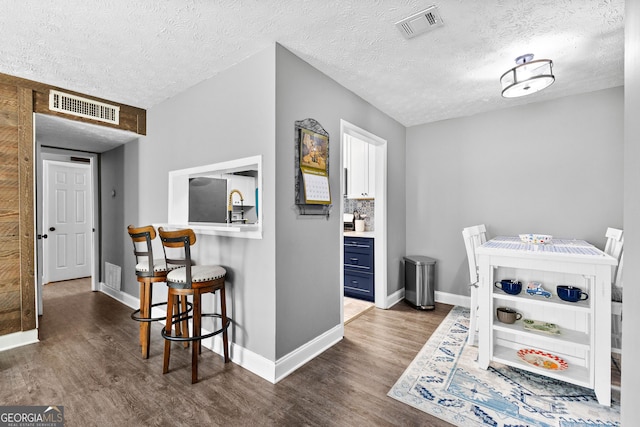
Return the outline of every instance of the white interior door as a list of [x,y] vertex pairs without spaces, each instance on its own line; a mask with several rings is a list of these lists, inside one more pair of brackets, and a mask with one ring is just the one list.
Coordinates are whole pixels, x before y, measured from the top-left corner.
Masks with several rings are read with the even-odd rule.
[[87,164],[79,164],[56,161],[44,160],[44,174],[45,178],[43,199],[43,239],[44,283],[91,276],[91,249],[92,229],[91,166]]

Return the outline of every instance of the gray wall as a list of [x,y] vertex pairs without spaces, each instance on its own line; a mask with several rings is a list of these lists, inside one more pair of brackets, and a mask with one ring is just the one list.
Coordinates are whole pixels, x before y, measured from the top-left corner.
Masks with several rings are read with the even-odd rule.
[[[310,117],[319,121],[331,135],[330,182],[334,204],[340,202],[340,119],[344,119],[388,140],[389,236],[401,236],[388,240],[389,278],[389,295],[399,289],[399,261],[404,254],[404,191],[392,191],[404,188],[405,128],[280,46],[276,45],[148,110],[147,115],[148,136],[126,145],[124,155],[124,225],[167,222],[168,171],[257,155],[263,155],[263,240],[250,240],[211,236],[199,236],[199,262],[222,264],[228,269],[229,304],[232,308],[234,342],[262,356],[274,361],[336,326],[340,321],[340,240],[341,214],[335,208],[329,220],[296,216],[294,205],[294,121]],[[126,256],[124,271],[125,291],[137,296],[132,257]],[[127,238],[122,248],[126,255],[132,251]]]
[[626,0],[625,7],[625,107],[624,182],[625,186],[624,195],[625,262],[623,275],[624,287],[623,307],[624,317],[623,326],[622,389],[622,425],[627,426],[637,425],[640,414],[640,409],[637,404],[637,399],[640,394],[640,369],[636,361],[640,359],[640,342],[637,338],[637,330],[640,323],[640,313],[635,305],[640,301],[640,266],[637,262],[640,257],[640,184],[640,92],[640,3],[636,0]]
[[586,94],[413,127],[407,130],[407,252],[423,254],[438,259],[438,290],[459,295],[468,295],[468,268],[461,231],[464,227],[484,223],[490,236],[540,233],[585,239],[603,248],[607,226],[622,228],[623,186],[623,89],[619,87]]
[[[124,272],[124,264],[125,258],[132,258],[132,247],[130,241],[125,241],[125,228],[128,224],[124,224],[124,169],[125,147],[121,146],[112,150],[100,154],[100,209],[101,255],[100,270],[103,282],[105,277],[104,263],[108,262],[122,267]],[[123,290],[135,291],[137,294],[137,287],[132,288],[130,283],[126,285],[123,280]],[[121,250],[126,242],[128,251]],[[111,194],[115,190],[115,197]]]
[[[126,196],[126,222],[139,225],[166,222],[168,211],[168,172],[175,170],[206,165],[256,155],[263,155],[263,204],[264,220],[262,241],[214,236],[198,236],[194,258],[201,264],[219,264],[227,268],[227,304],[234,322],[232,326],[232,341],[270,360],[275,360],[275,226],[274,210],[275,190],[274,180],[275,111],[275,47],[272,47],[157,105],[147,111],[147,135],[136,144],[128,146],[126,169],[131,175],[126,178],[126,186],[137,189],[137,196]],[[126,270],[128,283],[135,280],[132,263]],[[203,301],[203,310],[213,308],[214,298]]]
[[[340,323],[340,261],[339,257],[342,214],[339,209],[341,196],[340,181],[340,120],[341,118],[388,141],[388,294],[398,290],[399,263],[405,249],[404,233],[405,207],[404,188],[405,130],[403,126],[297,57],[281,46],[277,45],[276,163],[276,199],[277,247],[276,262],[277,274],[276,297],[277,304],[276,323],[277,358],[283,356]],[[330,184],[333,207],[330,218],[298,216],[295,209],[294,178],[294,122],[311,117],[318,121],[330,135]]]
[[[139,183],[139,163],[140,139],[128,143],[123,146],[124,155],[123,158],[123,172],[122,170],[124,185],[121,194],[123,202],[123,222],[121,230],[117,230],[113,233],[120,233],[123,237],[123,243],[120,249],[124,255],[124,260],[122,272],[122,291],[137,297],[139,296],[139,285],[134,273],[135,269],[135,259],[133,255],[133,248],[131,240],[125,228],[129,225],[139,226],[147,224],[139,215],[139,196],[140,192]],[[106,236],[102,239],[105,243],[109,240]],[[154,257],[159,257],[155,253]]]

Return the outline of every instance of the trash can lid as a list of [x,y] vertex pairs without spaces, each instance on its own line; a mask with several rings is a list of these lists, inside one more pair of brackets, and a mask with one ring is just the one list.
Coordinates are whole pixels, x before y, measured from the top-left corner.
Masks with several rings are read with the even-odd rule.
[[409,256],[404,256],[404,260],[407,261],[414,263],[417,265],[426,264],[435,264],[436,260],[435,259],[424,256],[414,255],[407,255]]

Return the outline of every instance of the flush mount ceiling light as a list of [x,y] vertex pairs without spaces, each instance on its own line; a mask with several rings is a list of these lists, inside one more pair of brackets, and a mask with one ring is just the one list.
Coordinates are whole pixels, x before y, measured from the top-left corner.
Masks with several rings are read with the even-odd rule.
[[506,98],[511,98],[523,96],[535,93],[551,85],[555,80],[552,70],[553,65],[552,61],[547,59],[537,60],[533,60],[534,54],[526,54],[516,58],[517,66],[511,69],[502,75],[500,79],[502,87],[502,96]]

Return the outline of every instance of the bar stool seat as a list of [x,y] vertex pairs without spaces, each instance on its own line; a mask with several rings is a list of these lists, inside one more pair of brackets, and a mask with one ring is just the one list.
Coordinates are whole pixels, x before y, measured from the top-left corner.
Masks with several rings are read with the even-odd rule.
[[[160,302],[152,304],[147,308],[148,303],[152,301],[152,289],[149,284],[160,282],[166,282],[166,277],[168,270],[166,263],[164,259],[153,259],[153,274],[149,275],[149,265],[148,261],[142,261],[135,265],[135,269],[138,276],[138,281],[141,282],[141,308],[134,311],[131,315],[131,319],[141,322],[151,322],[165,320],[167,316],[156,317],[154,318],[150,317],[151,308],[166,305],[168,302]],[[148,345],[149,339],[146,339],[147,344],[143,350],[143,357],[148,358]],[[188,303],[188,310],[189,312],[192,304]],[[144,329],[144,324],[140,327]],[[174,317],[178,317],[177,313]]]
[[[167,316],[151,317],[152,308],[165,305],[176,305],[175,316],[172,312],[172,317],[177,319],[191,311],[192,305],[186,301],[186,297],[167,299],[172,303],[162,302],[152,304],[153,283],[166,283],[167,272],[171,269],[163,258],[153,259],[153,253],[152,240],[155,239],[156,233],[155,228],[151,225],[139,227],[128,225],[127,230],[132,240],[136,259],[136,264],[135,268],[137,280],[140,284],[140,308],[131,313],[131,319],[140,322],[140,345],[143,359],[149,358],[150,332],[150,322],[165,320]],[[182,335],[182,331],[188,333],[187,321],[185,320],[177,325],[177,334]],[[184,342],[186,348],[189,342]],[[152,260],[150,269],[149,260]]]
[[[192,286],[196,287],[210,281],[211,281],[226,277],[226,271],[223,267],[215,265],[195,265],[191,267],[192,281]],[[186,286],[183,288],[188,288],[187,273],[186,268],[182,267],[172,271],[167,275],[167,279],[171,282],[173,288],[180,288],[181,283]]]
[[[147,307],[148,303],[152,302],[152,288],[149,286],[153,283],[166,282],[167,269],[164,259],[156,259],[153,263],[153,272],[149,275],[149,263],[145,261],[136,264],[135,268],[141,288],[140,295],[140,301],[141,305],[140,309],[135,310],[131,315],[131,319],[141,322],[152,322],[166,319],[166,316],[150,318],[151,308],[159,306],[166,305],[166,301],[153,304]],[[159,261],[163,265],[155,264]]]
[[[165,340],[163,370],[163,374],[168,372],[169,368],[171,341],[186,342],[192,342],[192,383],[196,383],[198,379],[198,358],[201,351],[201,341],[219,334],[223,337],[224,362],[229,363],[228,342],[228,335],[227,330],[231,322],[226,313],[226,303],[225,288],[226,270],[220,265],[196,265],[192,262],[190,249],[197,239],[192,229],[165,231],[161,226],[158,230],[165,254],[166,265],[170,267],[178,267],[169,271],[166,278],[169,297],[192,295],[193,313],[187,316],[182,315],[176,320],[172,320],[172,307],[168,306],[166,324],[161,333]],[[207,293],[215,293],[220,290],[220,313],[202,313],[201,306],[201,295]],[[192,319],[192,332],[190,338],[172,334],[172,325],[177,324],[185,319]],[[201,321],[203,317],[214,317],[220,319],[220,327],[212,332],[203,335],[201,329]],[[177,250],[178,254],[174,255]]]

